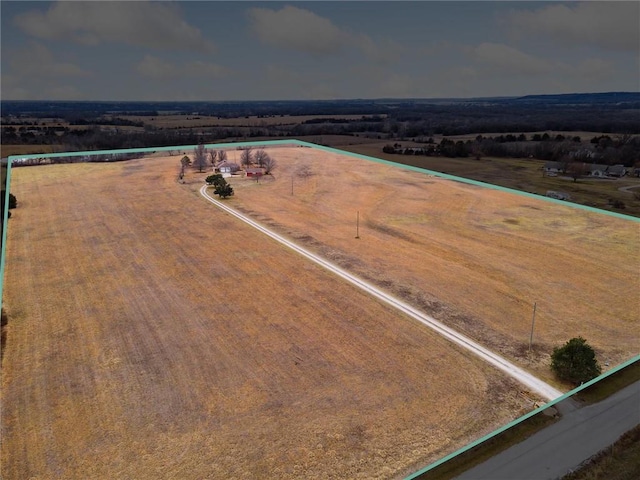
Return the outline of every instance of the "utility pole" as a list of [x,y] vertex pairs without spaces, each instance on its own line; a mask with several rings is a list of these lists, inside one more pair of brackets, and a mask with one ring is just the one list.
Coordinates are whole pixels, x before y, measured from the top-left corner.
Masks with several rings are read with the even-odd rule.
[[359,235],[359,211],[357,211],[357,215],[356,230],[356,237],[354,238],[358,239],[360,238]]
[[532,321],[530,337],[529,346],[529,352],[531,352],[533,335],[534,329],[535,320],[536,310],[536,302],[534,302],[533,310],[533,314]]
[[291,181],[291,194],[293,197],[294,193],[294,178],[292,174]]

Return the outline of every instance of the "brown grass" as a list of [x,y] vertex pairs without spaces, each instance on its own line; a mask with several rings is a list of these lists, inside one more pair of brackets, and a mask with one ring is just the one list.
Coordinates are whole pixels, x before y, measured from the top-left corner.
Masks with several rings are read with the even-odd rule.
[[13,155],[20,155],[42,153],[52,153],[60,151],[63,145],[37,145],[21,144],[13,145],[9,144],[0,146],[0,157],[3,158]]
[[[606,360],[613,366],[637,354],[640,304],[640,225],[636,222],[452,181],[332,153],[302,149],[273,149],[272,154],[281,163],[273,179],[259,182],[236,180],[236,194],[229,203],[308,245],[336,262],[373,281],[552,382],[548,361],[552,348],[579,334],[595,347],[603,364]],[[534,301],[537,305],[533,354],[527,354]],[[309,164],[312,175],[302,178],[296,173],[302,164]],[[355,240],[357,211],[360,216],[360,240]],[[291,196],[292,176],[295,190]]]
[[[430,332],[206,203],[195,191],[199,175],[189,173],[185,186],[175,183],[179,159],[167,157],[108,164],[52,165],[14,169],[11,188],[21,201],[9,223],[4,299],[9,318],[2,370],[2,479],[34,478],[395,478],[409,465],[425,465],[502,425],[530,408],[532,399],[522,395],[518,386]],[[301,184],[289,218],[299,222],[303,195],[310,199],[330,184],[318,175]],[[250,192],[269,192],[246,184],[229,203],[250,202]],[[366,265],[368,239],[364,238],[350,256]],[[321,238],[321,232],[309,221],[301,231]],[[326,219],[333,204],[318,204],[318,216]],[[284,176],[273,184],[273,192],[287,182]],[[271,201],[293,199],[276,194]]]
[[[260,127],[284,125],[290,126],[300,124],[306,121],[314,119],[339,119],[360,120],[364,115],[301,115],[297,116],[285,115],[279,115],[261,118],[254,116],[231,118],[220,118],[216,116],[196,115],[178,114],[174,115],[142,116],[118,116],[132,121],[140,122],[160,128],[181,128],[210,127],[217,126],[226,127],[239,126]],[[372,115],[365,115],[366,118]]]
[[[480,161],[473,158],[455,158],[386,154],[381,151],[386,142],[379,142],[362,145],[349,145],[341,147],[345,150],[408,165],[471,179],[544,196],[550,190],[566,192],[570,195],[572,202],[597,208],[640,217],[640,200],[635,198],[632,192],[619,191],[619,188],[634,185],[640,185],[640,179],[633,177],[626,177],[618,179],[592,179],[582,178],[575,182],[570,178],[543,176],[544,161],[533,159],[483,157]],[[616,209],[610,204],[611,199],[623,201],[625,209]]]

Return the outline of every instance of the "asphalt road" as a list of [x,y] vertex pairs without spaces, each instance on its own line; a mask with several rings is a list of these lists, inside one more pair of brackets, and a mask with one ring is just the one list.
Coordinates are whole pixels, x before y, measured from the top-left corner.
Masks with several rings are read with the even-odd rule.
[[566,414],[556,423],[538,432],[524,441],[510,448],[459,476],[455,480],[537,480],[558,479],[574,470],[591,457],[612,444],[623,434],[640,424],[640,382],[637,382],[599,403],[578,409]]
[[548,384],[470,339],[434,319],[434,318],[418,310],[354,275],[292,242],[255,221],[212,197],[206,192],[208,186],[204,185],[200,190],[201,195],[210,202],[268,236],[330,271],[373,296],[431,328],[444,337],[475,354],[485,361],[502,371],[531,390],[549,401],[561,397],[563,393]]

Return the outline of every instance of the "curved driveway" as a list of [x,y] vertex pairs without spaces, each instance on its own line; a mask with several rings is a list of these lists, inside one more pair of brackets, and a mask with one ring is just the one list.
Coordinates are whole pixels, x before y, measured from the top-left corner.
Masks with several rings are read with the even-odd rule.
[[210,196],[207,192],[207,184],[200,188],[201,195],[210,202],[268,236],[335,274],[378,299],[404,313],[414,319],[431,328],[450,341],[468,350],[502,371],[531,390],[549,401],[562,396],[562,392],[470,339],[441,323],[433,318],[350,273],[267,228]]

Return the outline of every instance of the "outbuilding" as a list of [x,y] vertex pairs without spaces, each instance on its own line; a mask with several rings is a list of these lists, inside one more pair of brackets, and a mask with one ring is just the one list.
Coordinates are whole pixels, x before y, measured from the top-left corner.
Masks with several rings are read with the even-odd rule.
[[260,177],[264,175],[265,170],[262,168],[246,168],[245,172],[247,177]]

